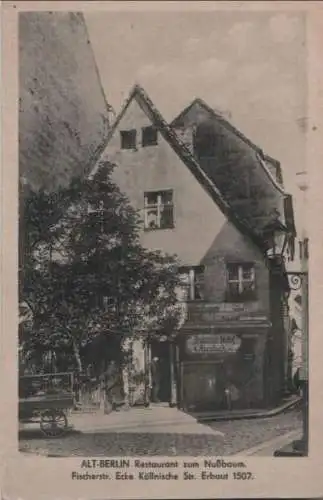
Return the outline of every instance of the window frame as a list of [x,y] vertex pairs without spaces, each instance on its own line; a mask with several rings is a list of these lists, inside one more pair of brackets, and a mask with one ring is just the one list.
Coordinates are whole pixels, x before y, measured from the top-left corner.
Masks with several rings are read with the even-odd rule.
[[[186,288],[188,292],[186,297],[184,301],[205,301],[204,295],[205,275],[205,265],[199,265],[197,266],[181,266],[179,269],[179,275],[185,276],[188,278],[186,282],[181,284],[182,289]],[[202,283],[202,293],[200,297],[196,297],[197,285]],[[202,277],[202,281],[200,278],[197,282],[197,276]],[[201,272],[197,273],[197,271],[198,270]]]
[[[158,130],[155,126],[151,125],[143,127],[142,126],[141,135],[141,143],[142,147],[145,147],[154,146],[158,144]],[[146,137],[146,139],[145,140],[145,135],[146,133],[147,135],[148,131],[154,131],[155,135],[154,137],[154,141],[149,140],[148,142]],[[148,138],[149,138],[149,134],[148,133]]]
[[[136,149],[137,145],[137,130],[135,129],[126,129],[124,130],[120,130],[120,148],[123,150],[131,150]],[[126,134],[128,134],[128,138],[132,136],[132,140],[129,146],[125,146],[124,142],[126,138]]]
[[[165,190],[149,191],[144,192],[144,230],[149,231],[169,229],[173,229],[175,224],[174,223],[174,193],[173,189],[163,189]],[[161,226],[162,214],[162,209],[165,207],[171,207],[172,213],[172,222],[169,226],[165,227]],[[151,227],[148,223],[148,214],[149,210],[157,210],[157,223],[156,227]],[[166,193],[171,193],[171,202],[162,202],[162,194]],[[157,203],[148,203],[148,195],[157,195]]]
[[[256,267],[254,262],[235,262],[226,262],[226,289],[225,298],[226,302],[251,302],[257,300],[256,277]],[[236,280],[229,277],[229,270],[230,266],[236,266],[238,271]],[[251,278],[247,279],[243,277],[244,267],[249,267],[251,271]],[[230,284],[238,284],[238,291],[235,295],[230,289]],[[253,288],[250,290],[245,290],[244,284],[253,284]]]

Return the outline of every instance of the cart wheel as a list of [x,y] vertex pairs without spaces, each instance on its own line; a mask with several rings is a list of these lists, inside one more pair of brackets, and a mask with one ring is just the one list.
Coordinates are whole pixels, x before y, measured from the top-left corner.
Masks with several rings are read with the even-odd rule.
[[48,437],[57,437],[63,434],[67,427],[67,420],[66,416],[64,412],[60,410],[48,410],[43,412],[41,416],[40,427],[43,433]]

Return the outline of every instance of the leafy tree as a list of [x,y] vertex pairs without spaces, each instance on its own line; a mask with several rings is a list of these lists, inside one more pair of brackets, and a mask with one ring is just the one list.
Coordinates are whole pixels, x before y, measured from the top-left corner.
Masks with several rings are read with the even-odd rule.
[[[25,200],[25,220],[25,254],[20,294],[21,302],[29,305],[33,317],[32,328],[22,328],[21,340],[25,342],[26,349],[62,351],[73,353],[75,363],[79,371],[83,370],[82,354],[92,345],[102,346],[98,340],[104,338],[112,341],[104,344],[113,347],[113,354],[122,363],[122,347],[125,339],[139,335],[150,335],[171,334],[177,327],[181,313],[176,299],[177,273],[177,262],[173,257],[144,249],[140,244],[139,234],[141,221],[138,213],[132,209],[127,199],[111,179],[112,165],[106,162],[102,164],[92,180],[75,180],[68,189],[63,188],[57,193],[29,192]],[[112,356],[110,352],[102,357]]]

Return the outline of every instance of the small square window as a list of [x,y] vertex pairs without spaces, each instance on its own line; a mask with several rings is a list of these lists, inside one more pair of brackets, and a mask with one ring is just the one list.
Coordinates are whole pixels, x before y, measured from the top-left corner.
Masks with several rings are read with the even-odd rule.
[[153,126],[150,126],[142,128],[142,146],[144,147],[148,146],[157,145],[158,141],[158,134],[157,129]]
[[136,148],[136,131],[137,130],[133,129],[132,130],[128,130],[120,131],[121,144],[121,148],[124,149],[132,149]]

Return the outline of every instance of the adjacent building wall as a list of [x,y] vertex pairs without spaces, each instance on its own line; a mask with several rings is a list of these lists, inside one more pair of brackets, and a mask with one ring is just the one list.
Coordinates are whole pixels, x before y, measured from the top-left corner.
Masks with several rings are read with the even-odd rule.
[[20,12],[19,18],[19,157],[20,175],[36,188],[45,187],[53,190],[58,184],[68,184],[72,176],[86,174],[95,153],[107,135],[108,129],[108,107],[97,70],[91,46],[82,14],[69,12]]

